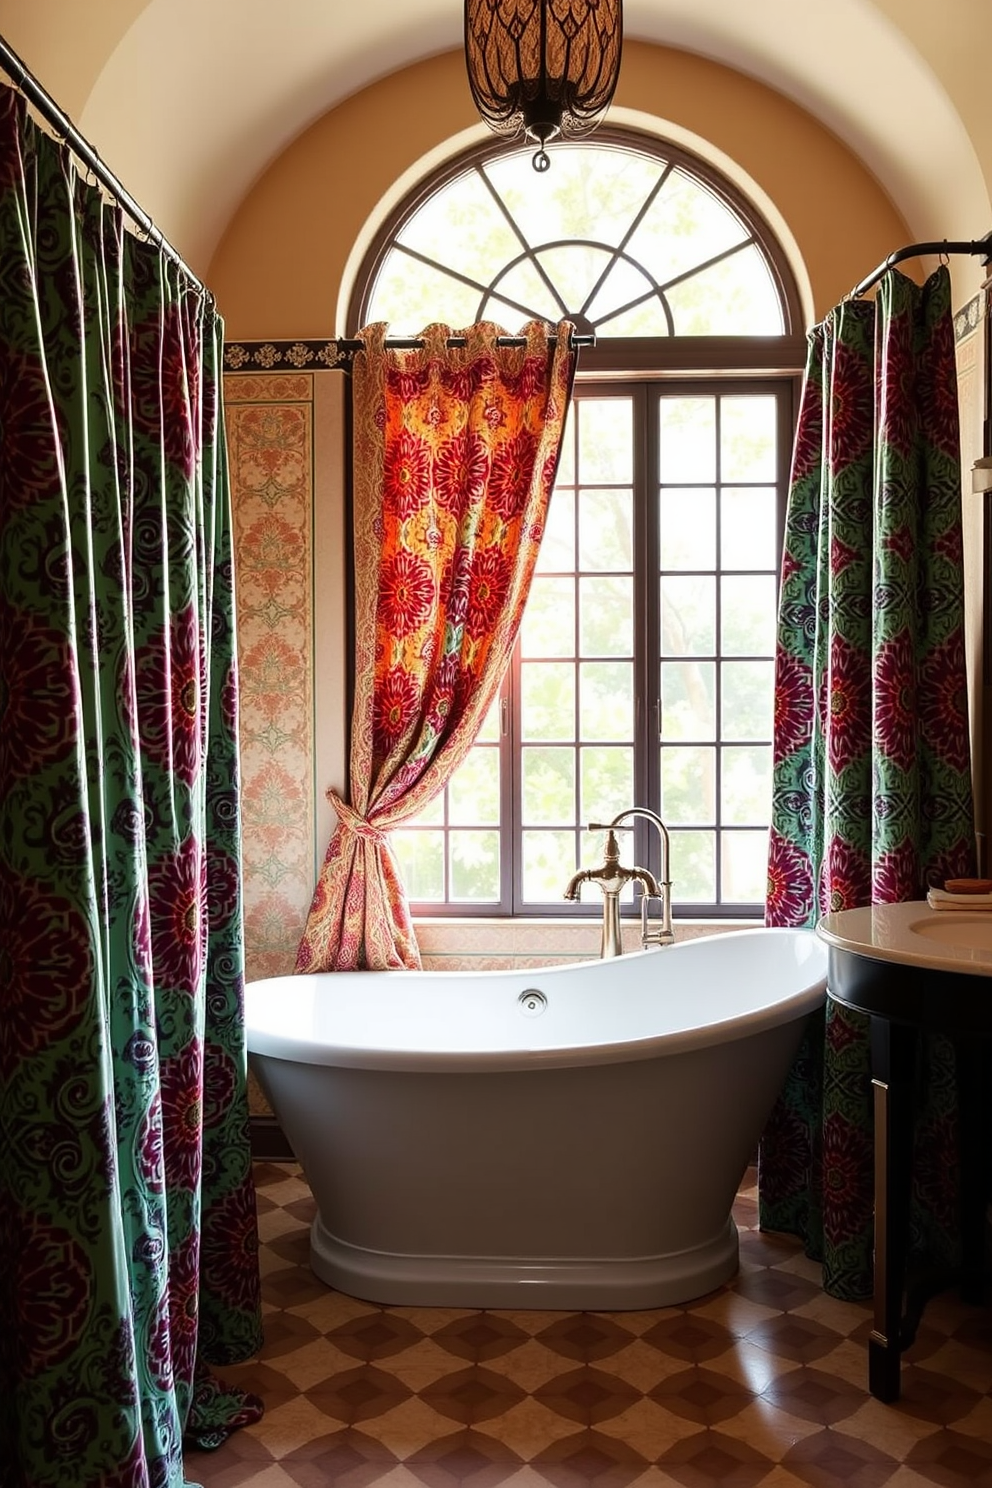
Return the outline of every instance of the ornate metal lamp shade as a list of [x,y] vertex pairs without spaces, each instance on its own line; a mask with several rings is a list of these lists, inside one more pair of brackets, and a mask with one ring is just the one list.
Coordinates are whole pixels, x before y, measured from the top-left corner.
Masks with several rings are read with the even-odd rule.
[[470,89],[483,120],[497,133],[513,135],[522,131],[541,146],[534,158],[535,169],[546,170],[550,163],[544,147],[554,137],[577,138],[592,132],[613,97],[619,73],[622,43],[622,0],[465,0],[465,53]]

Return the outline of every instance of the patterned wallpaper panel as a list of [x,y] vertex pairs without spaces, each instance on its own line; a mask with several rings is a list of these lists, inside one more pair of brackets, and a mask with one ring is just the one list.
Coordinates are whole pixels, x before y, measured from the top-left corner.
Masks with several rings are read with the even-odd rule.
[[232,489],[238,630],[246,933],[246,976],[251,979],[291,972],[314,886],[313,530],[314,379],[311,373],[259,375],[229,373],[225,379],[225,406]]

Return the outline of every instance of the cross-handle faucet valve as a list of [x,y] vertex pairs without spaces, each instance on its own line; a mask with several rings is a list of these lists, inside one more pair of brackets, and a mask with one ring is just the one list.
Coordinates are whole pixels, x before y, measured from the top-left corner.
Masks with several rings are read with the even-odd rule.
[[619,906],[620,894],[627,883],[638,882],[642,888],[642,944],[646,927],[644,906],[649,899],[662,899],[661,887],[649,870],[639,867],[628,868],[621,865],[616,833],[612,824],[603,826],[591,825],[589,829],[606,831],[607,837],[603,864],[596,868],[578,871],[570,880],[564,892],[564,897],[572,901],[579,900],[582,884],[588,882],[595,884],[603,893],[603,925],[600,958],[614,957],[623,954]]

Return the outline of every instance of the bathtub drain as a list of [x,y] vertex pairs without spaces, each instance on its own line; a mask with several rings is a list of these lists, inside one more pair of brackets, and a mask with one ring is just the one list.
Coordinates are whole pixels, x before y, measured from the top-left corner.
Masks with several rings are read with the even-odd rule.
[[547,998],[539,989],[525,989],[518,997],[518,1002],[523,1013],[528,1016],[538,1016],[544,1012],[547,1006]]

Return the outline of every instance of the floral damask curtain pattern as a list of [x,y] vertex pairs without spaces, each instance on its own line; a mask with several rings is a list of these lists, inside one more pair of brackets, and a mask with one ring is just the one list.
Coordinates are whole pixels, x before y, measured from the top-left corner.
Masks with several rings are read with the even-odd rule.
[[[928,885],[973,871],[975,850],[965,661],[959,432],[949,274],[943,267],[921,288],[894,270],[885,275],[874,302],[845,302],[812,332],[794,455],[782,570],[776,678],[774,776],[766,916],[770,925],[813,925],[825,911],[924,898]],[[871,1291],[873,1201],[870,1067],[867,1020],[829,1001],[824,1018],[814,1021],[763,1139],[758,1163],[761,1224],[803,1236],[810,1254],[824,1262],[824,1286],[837,1296],[858,1297]],[[926,1041],[915,1155],[914,1246],[946,1257],[954,1247],[954,1127],[953,1052],[946,1040]]]
[[219,375],[223,328],[210,300],[155,249],[125,232],[121,214],[80,178],[70,154],[32,124],[18,95],[0,94],[0,690],[0,894],[4,974],[0,1000],[0,1461],[16,1485],[183,1485],[182,1438],[209,1445],[260,1413],[259,1401],[224,1387],[205,1366],[248,1358],[261,1344],[257,1234],[248,1142],[231,534]]
[[297,970],[418,967],[421,957],[387,833],[422,810],[439,793],[470,748],[508,665],[540,547],[576,365],[567,321],[553,331],[536,320],[524,327],[525,346],[499,345],[503,331],[487,322],[468,329],[463,346],[451,345],[448,326],[433,324],[423,334],[423,347],[410,351],[386,348],[384,324],[367,328],[354,370],[355,699],[351,725],[350,802],[328,792],[340,820],[328,847],[297,959]]

